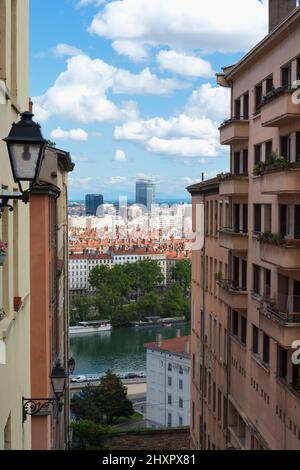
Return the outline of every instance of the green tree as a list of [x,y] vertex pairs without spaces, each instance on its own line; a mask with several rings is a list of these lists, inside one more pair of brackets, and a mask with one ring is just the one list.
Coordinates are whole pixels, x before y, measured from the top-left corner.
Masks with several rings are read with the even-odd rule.
[[191,261],[188,259],[182,259],[184,260],[177,261],[177,263],[172,267],[171,272],[171,276],[174,281],[179,283],[186,297],[189,295],[191,284]]
[[73,300],[71,309],[71,322],[75,323],[78,321],[83,321],[88,320],[90,311],[91,304],[91,300],[89,298],[80,296],[81,295],[76,295]]
[[188,299],[184,295],[181,287],[179,283],[176,283],[171,286],[171,288],[166,292],[163,303],[163,308],[165,316],[169,317],[178,316],[184,316],[188,319],[190,315],[190,304]]
[[83,420],[77,423],[72,423],[73,435],[73,448],[77,449],[86,450],[98,450],[102,449],[104,442],[111,436],[112,432],[111,428],[107,426],[103,426],[96,423],[91,420]]
[[158,262],[154,260],[141,260],[134,264],[138,270],[139,280],[139,289],[143,295],[154,290],[163,282],[164,278],[162,273],[161,268]]
[[99,407],[95,398],[95,387],[87,386],[81,391],[80,395],[76,394],[72,397],[70,404],[71,411],[81,420],[90,420],[94,422],[99,424],[103,423],[103,412]]
[[95,388],[95,397],[97,405],[106,417],[106,424],[109,425],[113,424],[114,420],[120,416],[129,417],[133,412],[132,402],[127,397],[127,389],[123,385],[120,379],[109,370],[101,381],[100,385]]
[[104,285],[109,285],[110,279],[110,268],[106,265],[99,265],[101,266],[97,266],[90,271],[89,278],[89,282],[92,287],[98,289],[96,290],[100,290],[103,286]]
[[150,316],[162,316],[163,312],[161,299],[157,293],[153,292],[149,292],[144,295],[144,296],[139,298],[136,304],[136,309],[139,317],[143,319],[144,318]]
[[49,147],[56,148],[56,143],[54,141],[48,140],[47,139],[47,144]]

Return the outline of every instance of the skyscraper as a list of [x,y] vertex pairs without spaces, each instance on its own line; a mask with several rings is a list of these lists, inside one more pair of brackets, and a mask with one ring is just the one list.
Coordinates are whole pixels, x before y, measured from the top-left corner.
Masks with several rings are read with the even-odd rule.
[[136,182],[136,203],[145,206],[150,213],[151,209],[152,204],[154,204],[155,200],[155,183],[150,180],[145,179],[141,179]]
[[86,215],[89,216],[93,216],[97,215],[97,211],[98,207],[103,205],[103,195],[99,194],[89,194],[85,196],[86,211]]

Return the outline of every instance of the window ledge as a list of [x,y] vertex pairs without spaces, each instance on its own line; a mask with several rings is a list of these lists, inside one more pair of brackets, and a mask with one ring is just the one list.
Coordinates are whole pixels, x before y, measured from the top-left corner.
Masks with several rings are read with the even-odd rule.
[[251,357],[266,373],[270,374],[270,367],[263,362],[260,358],[260,357],[255,354],[256,353],[251,352]]
[[232,333],[231,332],[231,337],[243,350],[247,351],[247,345],[244,343],[236,336]]

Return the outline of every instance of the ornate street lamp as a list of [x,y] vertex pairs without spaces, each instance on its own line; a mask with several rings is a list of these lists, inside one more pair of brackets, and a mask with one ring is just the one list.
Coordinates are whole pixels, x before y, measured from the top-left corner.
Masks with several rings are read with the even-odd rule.
[[[39,175],[45,152],[47,141],[43,138],[40,125],[32,120],[34,115],[27,111],[21,114],[21,120],[17,123],[13,123],[11,130],[7,138],[3,139],[7,145],[14,182],[18,183],[21,195],[6,195],[0,196],[0,217],[3,212],[5,207],[8,207],[11,212],[13,210],[13,206],[9,204],[9,200],[21,200],[28,204],[31,190],[33,185],[37,182]],[[24,191],[21,184],[23,182],[29,182],[30,186],[28,190]]]
[[[37,414],[43,410],[48,410],[49,406],[55,403],[61,405],[60,401],[65,392],[67,377],[68,379],[68,375],[63,367],[58,362],[52,370],[50,376],[53,392],[56,397],[50,398],[24,398],[24,396],[22,400],[23,410],[23,421],[26,421],[27,414],[28,415],[32,416]],[[58,410],[61,411],[62,407],[60,405]]]

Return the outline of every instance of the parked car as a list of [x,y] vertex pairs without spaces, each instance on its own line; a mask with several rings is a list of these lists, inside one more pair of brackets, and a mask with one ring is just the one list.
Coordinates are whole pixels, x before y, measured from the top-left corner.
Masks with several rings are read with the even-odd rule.
[[133,373],[130,373],[125,375],[125,379],[133,379],[141,377],[137,374]]
[[86,381],[86,376],[82,375],[77,375],[79,376],[75,376],[71,378],[71,382],[81,383]]

